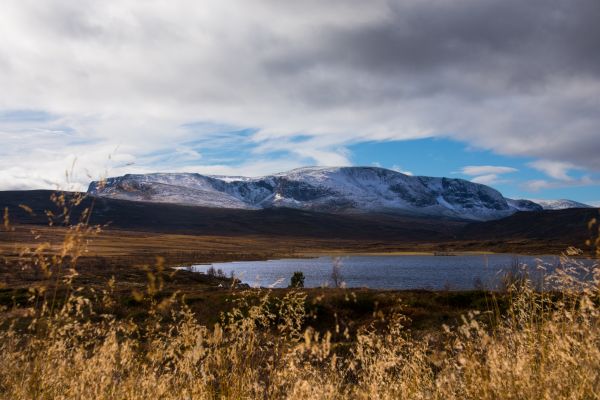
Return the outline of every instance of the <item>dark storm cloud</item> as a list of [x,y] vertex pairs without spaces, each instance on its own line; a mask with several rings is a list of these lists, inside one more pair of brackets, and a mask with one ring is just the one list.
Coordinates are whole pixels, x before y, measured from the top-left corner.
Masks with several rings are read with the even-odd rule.
[[[416,1],[387,3],[387,16],[357,28],[353,26],[323,27],[312,36],[318,43],[305,49],[300,48],[268,64],[272,72],[282,74],[297,74],[313,68],[349,69],[368,77],[395,81],[404,77],[419,79],[425,88],[432,81],[442,90],[446,89],[459,97],[461,94],[452,82],[442,80],[446,71],[473,75],[472,80],[495,81],[494,90],[519,91],[542,85],[556,76],[587,75],[597,78],[600,73],[600,1],[590,0],[560,1],[553,0],[508,1],[485,1],[457,0],[453,1]],[[493,90],[490,95],[499,94]]]

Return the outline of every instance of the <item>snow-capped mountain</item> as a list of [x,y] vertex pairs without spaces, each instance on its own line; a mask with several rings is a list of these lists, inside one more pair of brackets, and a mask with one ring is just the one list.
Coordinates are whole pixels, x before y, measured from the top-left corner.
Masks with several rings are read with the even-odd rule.
[[458,179],[411,176],[387,169],[371,167],[308,167],[268,176],[254,178],[200,175],[192,173],[158,173],[142,175],[127,175],[108,179],[103,182],[92,182],[88,190],[91,195],[138,201],[160,202],[223,208],[256,209],[283,207],[338,213],[391,212],[418,215],[441,216],[477,220],[489,220],[507,216],[517,211],[543,209],[539,205],[527,200],[506,199],[496,190],[484,185]]
[[565,199],[551,200],[547,200],[537,199],[532,201],[540,205],[543,209],[548,210],[557,210],[573,208],[593,208],[592,206],[572,200]]

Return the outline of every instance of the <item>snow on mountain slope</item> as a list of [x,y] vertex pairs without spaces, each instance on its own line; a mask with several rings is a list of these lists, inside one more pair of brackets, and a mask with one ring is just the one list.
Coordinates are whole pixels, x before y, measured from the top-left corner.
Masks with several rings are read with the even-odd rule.
[[526,200],[513,200],[504,198],[498,191],[487,186],[460,179],[409,176],[395,171],[372,167],[308,167],[268,176],[255,178],[212,176],[188,173],[133,175],[111,178],[102,183],[92,182],[88,191],[92,195],[130,200],[173,203],[212,207],[254,209],[278,207],[286,207],[338,213],[389,212],[480,220],[488,220],[504,217],[521,210],[540,210],[541,206]]
[[128,175],[108,179],[104,182],[91,182],[88,192],[93,195],[127,200],[196,205],[211,207],[234,208],[250,209],[256,208],[227,193],[223,189],[227,186],[225,182],[209,177],[197,174],[180,173],[174,174],[155,173],[143,175]]
[[547,200],[537,199],[532,201],[538,204],[546,210],[556,210],[574,208],[594,208],[591,206],[586,204],[571,200],[565,199],[551,200]]

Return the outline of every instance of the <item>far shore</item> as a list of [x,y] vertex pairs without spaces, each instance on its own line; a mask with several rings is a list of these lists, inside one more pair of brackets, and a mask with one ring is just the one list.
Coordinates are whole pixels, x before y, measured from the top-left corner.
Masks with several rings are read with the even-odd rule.
[[[248,262],[272,261],[286,259],[306,259],[322,257],[341,257],[366,256],[379,256],[383,257],[404,256],[429,256],[433,257],[442,256],[476,256],[499,255],[513,255],[517,257],[521,256],[540,257],[560,257],[562,254],[548,253],[530,253],[479,251],[459,251],[447,252],[425,251],[387,251],[372,252],[360,251],[354,252],[346,250],[334,251],[327,249],[324,250],[282,255],[278,257],[272,257],[260,259],[245,259],[226,261],[209,261],[193,263],[184,263],[176,268],[184,268],[193,265],[199,266],[204,265],[209,266],[213,264]],[[573,259],[594,259],[597,257],[583,256],[567,256]]]
[[457,256],[480,255],[505,254],[513,254],[511,253],[500,253],[489,251],[413,251],[377,251],[371,252],[365,251],[353,252],[345,250],[338,251],[324,250],[323,252],[315,251],[308,253],[301,253],[300,256],[303,257],[335,256]]

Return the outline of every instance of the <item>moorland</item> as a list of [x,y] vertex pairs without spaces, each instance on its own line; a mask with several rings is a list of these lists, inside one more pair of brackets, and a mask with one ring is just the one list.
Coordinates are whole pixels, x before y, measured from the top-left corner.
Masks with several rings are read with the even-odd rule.
[[516,214],[502,220],[477,222],[382,215],[343,216],[287,209],[254,211],[209,209],[196,207],[91,198],[81,193],[0,192],[4,223],[0,236],[0,305],[1,309],[0,358],[5,368],[0,375],[0,396],[7,398],[133,398],[435,398],[596,398],[600,384],[600,346],[598,276],[584,282],[568,272],[558,277],[562,284],[545,290],[531,286],[526,274],[507,275],[502,290],[442,291],[394,291],[363,289],[289,287],[285,289],[248,288],[235,278],[218,274],[201,274],[171,268],[192,263],[308,256],[322,254],[479,251],[564,254],[565,264],[578,269],[577,257],[596,256],[597,226],[592,222],[598,210],[579,209]]

